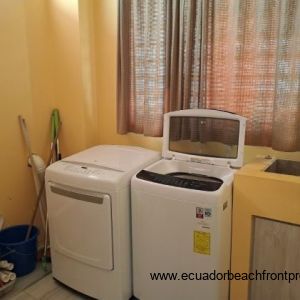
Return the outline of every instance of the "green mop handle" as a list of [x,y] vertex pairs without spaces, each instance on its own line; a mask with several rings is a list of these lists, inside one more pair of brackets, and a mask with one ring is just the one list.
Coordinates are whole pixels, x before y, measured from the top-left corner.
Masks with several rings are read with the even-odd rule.
[[[61,122],[60,121],[59,109],[55,109],[52,111],[51,118],[51,140],[53,145],[54,140],[57,135],[58,129]],[[59,140],[58,139],[55,146],[55,150],[53,162],[61,159],[61,156],[59,144]]]

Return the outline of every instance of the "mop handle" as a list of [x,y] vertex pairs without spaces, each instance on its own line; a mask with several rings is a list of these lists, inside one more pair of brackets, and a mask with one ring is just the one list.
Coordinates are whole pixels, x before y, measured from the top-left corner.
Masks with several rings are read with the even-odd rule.
[[25,142],[26,145],[29,153],[30,158],[32,155],[31,145],[28,131],[25,119],[20,115],[18,117],[20,125],[23,135]]
[[19,115],[18,117],[20,125],[25,142],[26,146],[27,147],[30,160],[31,165],[35,173],[37,174],[38,172],[36,164],[33,158],[33,153],[31,148],[31,144],[28,130],[25,118],[22,117],[24,116]]
[[[31,221],[26,234],[25,240],[26,242],[29,238],[32,230],[33,225],[37,212],[40,201],[42,198],[43,193],[45,188],[45,178],[43,178],[37,198],[36,203],[33,214],[31,220]],[[57,140],[59,136],[61,125],[61,121],[57,129],[56,135],[51,146],[51,149],[49,157],[47,162],[46,167],[50,165],[53,155],[57,141]]]

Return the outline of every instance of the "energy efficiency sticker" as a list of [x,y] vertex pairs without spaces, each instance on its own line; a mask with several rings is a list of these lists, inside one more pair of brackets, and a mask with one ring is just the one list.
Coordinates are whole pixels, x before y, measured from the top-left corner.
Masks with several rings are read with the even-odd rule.
[[201,254],[210,255],[211,250],[210,247],[211,238],[209,232],[195,231],[194,232],[194,252],[197,253]]

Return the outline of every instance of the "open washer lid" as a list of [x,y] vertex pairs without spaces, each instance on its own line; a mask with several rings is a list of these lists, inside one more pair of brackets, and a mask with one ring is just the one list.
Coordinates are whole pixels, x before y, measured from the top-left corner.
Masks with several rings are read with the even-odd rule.
[[228,165],[235,168],[239,168],[243,165],[244,146],[245,136],[246,118],[232,113],[217,110],[201,109],[190,109],[188,110],[183,110],[166,113],[164,116],[163,144],[162,157],[169,159],[175,159],[189,161],[193,161],[217,165]]

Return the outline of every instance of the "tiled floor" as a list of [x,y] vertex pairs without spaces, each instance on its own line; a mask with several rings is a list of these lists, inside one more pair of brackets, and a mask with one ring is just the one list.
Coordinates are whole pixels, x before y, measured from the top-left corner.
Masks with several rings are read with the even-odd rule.
[[13,298],[13,296],[14,296],[33,284],[40,280],[46,276],[51,272],[51,264],[47,264],[47,268],[46,271],[43,267],[41,262],[37,263],[36,269],[31,273],[25,276],[17,278],[16,282],[12,290],[8,293],[1,297],[0,295],[1,300],[8,300]]
[[35,283],[16,295],[6,299],[15,300],[72,300],[78,300],[83,299],[87,300],[93,299],[81,294],[80,294],[73,290],[72,290],[53,279],[51,274],[47,275],[47,276]]

